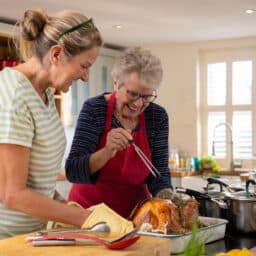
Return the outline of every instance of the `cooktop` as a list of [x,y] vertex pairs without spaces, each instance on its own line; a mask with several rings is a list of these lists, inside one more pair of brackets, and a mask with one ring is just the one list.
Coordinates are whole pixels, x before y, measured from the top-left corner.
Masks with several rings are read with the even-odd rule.
[[224,239],[219,240],[208,244],[206,246],[206,253],[211,255],[216,253],[229,251],[229,250],[237,248],[238,249],[246,248],[251,249],[251,248],[256,246],[256,234],[239,234],[235,232],[227,231],[225,235]]

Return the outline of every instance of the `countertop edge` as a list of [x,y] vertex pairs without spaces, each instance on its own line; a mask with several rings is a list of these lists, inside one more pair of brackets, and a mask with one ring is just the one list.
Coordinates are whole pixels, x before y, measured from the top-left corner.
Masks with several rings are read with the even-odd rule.
[[[171,170],[170,173],[172,177],[178,177],[195,176],[200,176],[204,173],[201,171],[181,171]],[[227,170],[222,170],[218,172],[217,171],[216,175],[225,176],[238,176],[242,173],[246,173],[249,171],[247,170],[237,170],[233,171]]]

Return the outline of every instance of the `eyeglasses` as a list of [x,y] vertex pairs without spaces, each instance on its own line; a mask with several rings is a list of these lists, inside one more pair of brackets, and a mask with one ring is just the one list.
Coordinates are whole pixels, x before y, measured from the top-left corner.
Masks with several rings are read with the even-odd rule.
[[128,89],[126,89],[126,95],[128,99],[129,100],[131,101],[135,101],[139,99],[140,98],[142,99],[143,103],[149,103],[154,101],[157,97],[157,95],[155,94],[144,95],[133,91]]
[[58,44],[60,40],[64,35],[65,35],[79,29],[80,28],[87,25],[90,25],[91,27],[94,31],[98,31],[98,30],[94,23],[92,18],[91,18],[87,20],[77,25],[76,25],[60,34],[57,39],[58,40],[56,40]]

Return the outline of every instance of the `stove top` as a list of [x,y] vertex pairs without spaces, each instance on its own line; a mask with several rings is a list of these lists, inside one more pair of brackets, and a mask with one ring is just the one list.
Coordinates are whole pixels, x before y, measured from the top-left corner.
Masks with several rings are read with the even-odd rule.
[[246,248],[251,249],[251,248],[256,246],[256,235],[254,234],[240,234],[233,232],[227,232],[224,238],[225,239],[222,239],[206,245],[206,253],[209,254],[213,254],[221,252],[225,252],[235,248],[239,249]]

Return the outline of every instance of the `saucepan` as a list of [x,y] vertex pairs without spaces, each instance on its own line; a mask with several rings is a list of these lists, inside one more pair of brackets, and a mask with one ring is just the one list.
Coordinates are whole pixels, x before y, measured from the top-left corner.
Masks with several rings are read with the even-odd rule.
[[[227,226],[230,230],[233,230],[237,232],[247,234],[252,233],[256,233],[256,193],[255,189],[256,183],[254,179],[250,179],[246,181],[246,190],[242,190],[238,191],[231,188],[226,184],[220,180],[211,178],[208,178],[208,185],[216,183],[220,185],[221,184],[220,190],[222,191],[217,197],[218,200],[221,200],[222,204],[217,204],[219,209],[221,213],[219,217],[227,219],[229,222]],[[252,184],[254,186],[254,190],[249,188]],[[229,191],[223,191],[223,187]],[[211,214],[208,211],[207,214]]]
[[225,193],[225,201],[227,205],[227,218],[229,222],[229,228],[232,230],[247,234],[250,233],[256,233],[256,195],[255,191],[251,193],[250,185],[256,185],[255,180],[251,180],[246,181],[246,191],[244,191],[233,193]]
[[[193,196],[199,203],[199,214],[202,216],[226,219],[226,212],[227,204],[226,204],[224,199],[226,191],[227,192],[234,192],[227,184],[220,180],[213,178],[208,178],[207,181],[207,185],[205,189],[203,192],[190,189],[180,188],[176,188],[177,193],[184,193],[190,196]],[[216,183],[219,187],[219,189],[213,189],[215,190],[210,189],[211,185],[212,185]]]
[[[252,233],[256,233],[256,194],[255,190],[250,189],[251,184],[252,185],[256,186],[255,180],[249,179],[246,183],[246,190],[236,192],[222,191],[222,187],[220,193],[214,192],[212,195],[209,190],[203,193],[189,189],[183,189],[183,192],[191,196],[193,196],[200,202],[199,211],[200,215],[209,217],[222,218],[227,219],[229,222],[227,226],[230,230],[241,233],[248,234]],[[223,182],[219,180],[211,180],[211,179],[207,181],[211,184],[216,182],[219,184]],[[180,192],[181,189],[177,188],[177,192]]]
[[203,193],[192,189],[184,188],[176,188],[176,192],[181,193],[183,193],[195,198],[199,203],[199,212],[200,216],[210,217],[219,218],[226,218],[226,203],[220,198],[221,192],[217,193],[211,194],[205,192]]

